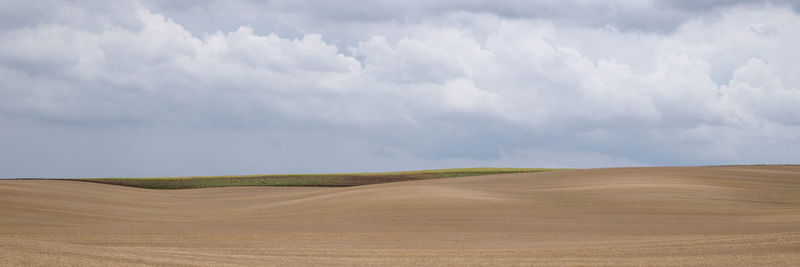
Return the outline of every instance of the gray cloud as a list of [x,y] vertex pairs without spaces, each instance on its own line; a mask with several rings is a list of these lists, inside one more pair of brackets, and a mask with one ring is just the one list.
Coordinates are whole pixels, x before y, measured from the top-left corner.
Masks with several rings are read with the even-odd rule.
[[349,23],[415,23],[450,14],[462,12],[492,15],[510,19],[544,19],[560,25],[587,27],[599,27],[612,26],[622,30],[670,32],[686,21],[732,6],[791,6],[797,9],[800,5],[791,0],[731,1],[724,0],[698,1],[668,1],[654,0],[632,1],[522,1],[518,0],[486,1],[452,1],[448,0],[432,1],[394,1],[390,0],[370,1],[346,1],[342,0],[322,1],[217,1],[149,1],[147,5],[174,18],[194,31],[233,30],[241,25],[252,25],[268,32],[275,32],[285,35],[305,31],[320,32],[333,22],[336,27]]
[[3,125],[0,176],[117,176],[385,170],[488,165],[566,167],[640,165],[798,162],[800,154],[785,150],[799,143],[800,79],[795,73],[799,68],[800,16],[784,3],[726,4],[711,2],[701,5],[653,3],[579,2],[501,2],[491,7],[479,2],[426,2],[415,5],[393,2],[347,3],[360,7],[349,9],[337,1],[308,6],[300,2],[99,2],[91,4],[53,1],[45,8],[13,2],[20,15],[0,32],[0,121]]
[[744,5],[749,4],[785,6],[798,7],[799,2],[791,0],[759,0],[755,1],[749,0],[703,0],[699,1],[683,0],[674,0],[670,1],[666,0],[659,0],[655,2],[660,6],[694,12],[707,12],[715,9],[739,5]]

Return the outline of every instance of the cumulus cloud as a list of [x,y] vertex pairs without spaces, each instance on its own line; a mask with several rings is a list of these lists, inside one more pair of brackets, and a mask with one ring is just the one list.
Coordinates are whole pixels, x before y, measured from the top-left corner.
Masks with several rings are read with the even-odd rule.
[[[293,2],[191,2],[52,3],[46,9],[14,1],[10,7],[26,15],[5,17],[10,23],[0,29],[0,115],[4,128],[1,176],[161,175],[372,170],[450,167],[464,164],[569,167],[636,165],[798,162],[800,155],[785,149],[800,142],[800,79],[795,73],[800,63],[800,16],[785,3],[683,5],[654,2],[624,4],[612,2],[502,2],[492,6],[476,3],[425,2],[415,7],[397,2],[371,2],[342,14]],[[229,17],[231,12],[247,17],[279,11],[276,17],[250,20],[286,19],[295,28],[286,31],[258,23],[220,30],[192,21],[204,19],[192,16],[221,5],[216,16]],[[630,30],[642,20],[639,11],[669,23]],[[91,171],[95,161],[107,166]],[[343,26],[333,31],[326,23]]]

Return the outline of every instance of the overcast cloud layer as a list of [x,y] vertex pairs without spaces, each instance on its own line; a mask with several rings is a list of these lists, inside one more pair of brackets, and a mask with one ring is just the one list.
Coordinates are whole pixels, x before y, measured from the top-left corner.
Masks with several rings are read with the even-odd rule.
[[750,2],[722,1],[104,1],[0,1],[0,177],[156,176],[310,172],[374,171],[475,166],[568,167],[782,163],[800,163],[800,6],[793,1]]

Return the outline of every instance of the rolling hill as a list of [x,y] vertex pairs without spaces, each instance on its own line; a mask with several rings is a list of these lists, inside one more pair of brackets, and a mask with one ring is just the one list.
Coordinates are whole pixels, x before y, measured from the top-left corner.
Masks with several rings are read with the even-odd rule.
[[503,174],[400,182],[348,187],[234,187],[170,190],[156,190],[62,180],[0,180],[0,265],[342,265],[365,264],[423,265],[723,265],[787,265],[800,262],[800,166],[729,166],[725,167],[683,167],[615,168]]

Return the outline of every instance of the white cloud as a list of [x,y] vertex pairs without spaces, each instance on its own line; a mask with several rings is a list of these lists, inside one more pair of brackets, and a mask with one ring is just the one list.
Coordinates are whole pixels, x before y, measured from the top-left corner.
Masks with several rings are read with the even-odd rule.
[[[800,155],[756,148],[768,141],[776,150],[797,145],[800,134],[800,79],[796,74],[800,63],[800,15],[781,6],[733,7],[683,23],[673,32],[620,32],[612,26],[599,28],[559,23],[539,18],[512,18],[466,11],[441,17],[392,24],[363,22],[372,32],[385,26],[383,35],[373,35],[347,46],[312,31],[291,38],[275,33],[260,34],[257,26],[243,25],[229,32],[193,33],[179,23],[140,4],[94,8],[65,5],[49,13],[61,15],[32,24],[0,31],[0,117],[75,128],[138,125],[146,135],[156,135],[165,127],[184,133],[188,129],[249,129],[268,138],[282,138],[297,146],[330,133],[326,141],[359,144],[351,151],[354,162],[398,150],[407,166],[428,166],[457,158],[464,162],[522,162],[538,155],[572,156],[586,160],[585,164],[558,163],[567,166],[620,163],[677,164],[742,163],[759,159],[753,150],[776,162],[798,161]],[[269,149],[272,144],[260,146],[271,156],[287,153],[289,146]],[[97,11],[116,13],[86,22]],[[322,147],[347,152],[347,146],[331,145]],[[212,143],[229,137],[220,135],[207,137]]]

